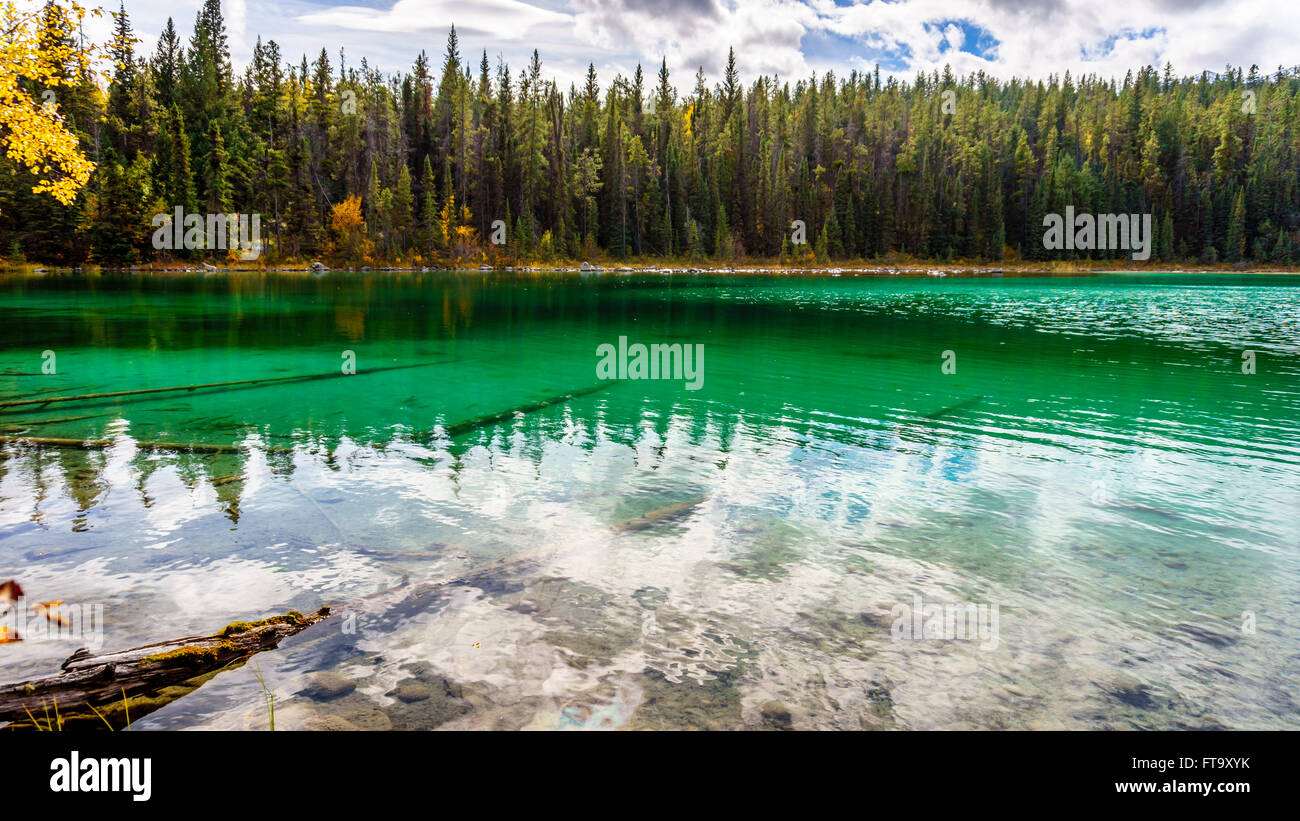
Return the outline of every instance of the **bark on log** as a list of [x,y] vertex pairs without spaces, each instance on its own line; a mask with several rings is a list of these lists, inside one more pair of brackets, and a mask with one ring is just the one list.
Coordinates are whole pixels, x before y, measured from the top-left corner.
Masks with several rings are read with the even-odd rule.
[[62,673],[0,687],[0,722],[10,722],[10,728],[57,729],[56,725],[103,726],[105,721],[117,729],[154,710],[187,693],[223,669],[242,663],[253,654],[276,647],[281,640],[323,620],[330,614],[328,606],[306,615],[294,612],[254,622],[236,622],[211,635],[181,638],[110,653],[92,654],[82,648],[62,663]]

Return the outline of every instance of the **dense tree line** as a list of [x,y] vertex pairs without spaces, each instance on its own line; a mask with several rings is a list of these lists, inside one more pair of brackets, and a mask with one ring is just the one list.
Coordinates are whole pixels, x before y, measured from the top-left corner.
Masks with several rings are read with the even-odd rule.
[[[701,70],[680,88],[665,61],[650,79],[641,70],[603,82],[591,67],[583,84],[563,89],[545,75],[538,53],[522,68],[462,56],[452,27],[438,68],[421,52],[408,73],[391,76],[326,52],[295,62],[260,38],[243,75],[233,73],[219,0],[206,0],[186,41],[169,20],[152,55],[139,54],[125,9],[117,15],[111,81],[104,87],[82,63],[66,65],[68,84],[57,87],[57,106],[97,169],[71,206],[32,191],[34,176],[7,156],[0,157],[0,248],[13,256],[47,263],[121,265],[154,259],[152,216],[170,212],[261,213],[266,262],[314,258],[425,263],[503,254],[531,259],[606,257],[868,259],[899,253],[930,259],[1067,258],[1081,253],[1043,250],[1043,214],[1064,212],[1153,213],[1155,260],[1295,262],[1300,213],[1300,81],[1291,70],[1262,75],[1256,67],[1176,78],[1171,67],[1143,67],[1118,82],[1092,76],[1003,81],[984,75],[920,74],[908,82],[874,72],[742,83],[733,52],[721,81],[711,86]],[[53,4],[46,7],[42,37],[65,44],[78,36]],[[807,245],[792,244],[793,220],[806,224]],[[497,219],[505,225],[505,248],[490,244]]]

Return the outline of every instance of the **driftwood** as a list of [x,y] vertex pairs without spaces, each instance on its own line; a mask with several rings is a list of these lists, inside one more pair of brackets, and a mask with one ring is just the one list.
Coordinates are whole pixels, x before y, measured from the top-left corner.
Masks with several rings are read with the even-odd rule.
[[0,402],[0,409],[46,405],[54,403],[75,402],[169,392],[192,391],[225,387],[250,386],[330,379],[432,366],[447,363],[436,362],[362,369],[354,374],[332,373],[260,378],[132,390],[12,400]]
[[253,654],[276,647],[281,640],[323,620],[330,614],[328,606],[306,615],[294,612],[254,622],[237,622],[212,635],[175,639],[111,653],[92,654],[81,648],[64,662],[60,674],[0,687],[0,722],[9,721],[12,728],[56,729],[67,724],[102,727],[106,722],[117,729],[191,691],[222,670],[242,663]]

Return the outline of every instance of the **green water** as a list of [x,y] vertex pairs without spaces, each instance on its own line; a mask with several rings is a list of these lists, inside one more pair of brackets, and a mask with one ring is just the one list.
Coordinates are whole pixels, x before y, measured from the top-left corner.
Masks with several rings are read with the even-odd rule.
[[[276,726],[448,727],[1293,728],[1300,726],[1300,280],[1286,276],[1137,274],[1061,278],[785,278],[432,272],[0,279],[0,401],[283,377],[321,378],[0,408],[0,435],[109,441],[88,451],[12,440],[0,447],[0,578],[19,578],[31,599],[103,603],[105,650],[208,631],[230,621],[330,603],[349,614],[258,658],[279,699]],[[250,670],[233,670],[139,722],[138,727],[261,727],[261,691]],[[998,605],[998,642],[896,639],[890,610],[918,595],[926,602]],[[689,391],[685,379],[598,381],[596,349],[627,342],[703,345],[702,386]],[[79,643],[30,641],[0,647],[5,680],[52,671]],[[334,700],[297,694],[321,670],[347,677],[357,689]],[[212,455],[144,443],[238,446]]]

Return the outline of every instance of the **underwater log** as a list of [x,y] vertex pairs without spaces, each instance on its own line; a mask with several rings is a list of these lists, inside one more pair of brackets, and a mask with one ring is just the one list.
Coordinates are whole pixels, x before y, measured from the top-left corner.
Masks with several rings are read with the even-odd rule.
[[[18,436],[0,435],[0,445],[10,444],[69,448],[85,450],[97,450],[109,448],[115,444],[114,440]],[[184,443],[141,441],[135,441],[137,449],[148,451],[156,450],[213,454],[238,453],[246,449],[241,445],[220,445],[197,443]],[[271,453],[292,453],[293,449],[289,447],[260,445],[258,449]]]
[[197,384],[96,393],[0,401],[0,408],[9,408],[77,401],[87,401],[109,398],[182,391],[191,391],[224,387],[249,386],[300,381],[311,381],[426,367],[448,363],[444,362],[435,362],[362,369],[353,374],[343,372],[249,379]]
[[678,503],[654,510],[645,514],[614,525],[612,529],[622,532],[636,532],[652,528],[661,523],[683,519],[693,512],[705,501],[710,497],[707,493]]
[[481,428],[487,427],[512,418],[517,415],[531,413],[612,387],[615,383],[612,380],[546,399],[532,402],[510,409],[477,417],[450,425],[445,428],[448,437],[454,438]]

